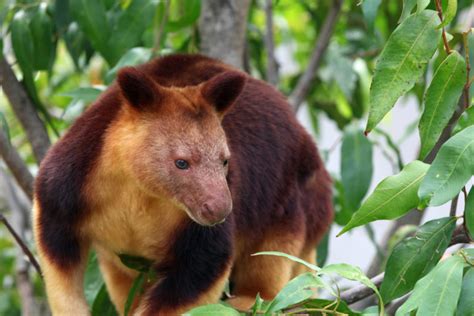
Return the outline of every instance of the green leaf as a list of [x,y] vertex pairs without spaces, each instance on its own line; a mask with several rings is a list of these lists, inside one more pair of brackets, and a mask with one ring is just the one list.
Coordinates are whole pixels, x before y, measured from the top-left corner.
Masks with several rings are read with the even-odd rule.
[[474,125],[467,128],[450,138],[441,148],[421,184],[418,193],[420,201],[419,209],[425,208],[428,205],[436,206],[441,205],[454,198],[461,190],[474,173],[474,162],[472,158],[474,155]]
[[394,105],[398,98],[411,89],[424,71],[426,65],[433,55],[437,48],[441,32],[435,28],[439,20],[435,11],[428,10],[410,16],[396,28],[388,40],[376,64],[374,76],[371,86],[369,108],[369,116],[366,131],[368,133],[378,124]]
[[317,248],[316,257],[316,261],[317,265],[321,267],[324,266],[327,260],[329,248],[329,241],[330,227],[329,229],[326,233],[323,238],[320,242]]
[[457,0],[448,0],[448,4],[446,9],[444,11],[443,22],[437,27],[440,28],[441,28],[447,25],[452,21],[456,14],[457,10]]
[[107,45],[110,35],[110,30],[103,1],[91,0],[70,0],[70,11],[84,33],[90,41],[92,45],[107,61],[111,65],[115,64],[114,53]]
[[53,26],[53,22],[47,12],[47,4],[43,1],[34,13],[31,19],[30,26],[35,54],[34,55],[34,70],[47,70],[51,68],[55,55],[56,44],[54,39]]
[[452,256],[441,263],[437,269],[433,270],[433,282],[426,292],[418,307],[417,315],[427,315],[438,316],[453,315],[456,309],[457,302],[460,295],[462,283],[463,269],[464,263],[461,257],[457,256]]
[[87,41],[85,37],[83,32],[79,28],[78,22],[72,22],[68,27],[63,37],[68,51],[77,69],[80,69],[79,59],[81,55],[86,49]]
[[118,314],[116,310],[114,305],[112,303],[108,294],[105,284],[103,284],[94,301],[92,305],[92,309],[91,316],[118,316]]
[[262,306],[264,302],[265,301],[261,298],[259,293],[258,292],[254,304],[251,309],[252,311],[252,316],[256,316],[258,313],[262,311]]
[[377,13],[379,7],[381,2],[381,0],[364,0],[362,4],[362,11],[364,15],[367,26],[370,31],[373,32],[374,28],[374,23]]
[[148,48],[140,47],[136,47],[131,49],[123,55],[117,63],[106,75],[106,82],[109,83],[113,81],[119,69],[120,69],[126,66],[133,66],[141,64],[149,61],[152,55],[152,50]]
[[212,305],[207,305],[198,307],[191,310],[183,314],[186,316],[240,316],[239,312],[230,307],[225,306],[221,304],[210,304]]
[[360,226],[373,221],[383,219],[393,219],[398,218],[417,206],[419,201],[417,194],[419,186],[429,167],[430,166],[420,161],[413,161],[404,168],[399,174],[388,177],[378,184],[374,191],[362,205],[360,209],[354,214],[349,222],[338,235],[339,236],[351,229],[355,227]]
[[418,280],[425,275],[434,267],[441,257],[448,246],[455,227],[456,218],[450,218],[448,217],[427,222],[419,228],[414,237],[409,237],[398,244],[388,258],[384,280],[381,285],[380,292],[385,302],[388,302],[409,292]]
[[467,198],[465,204],[464,216],[465,226],[469,235],[473,240],[474,238],[474,187],[471,187]]
[[465,274],[463,278],[460,297],[459,300],[456,311],[456,316],[473,316],[474,306],[474,268],[470,267]]
[[113,60],[118,61],[123,54],[129,49],[139,44],[141,38],[145,30],[152,22],[156,6],[155,2],[147,0],[132,0],[131,4],[126,9],[120,16],[116,24],[108,41],[108,46],[111,48],[113,56]]
[[272,301],[266,310],[265,315],[271,315],[276,312],[293,305],[303,301],[313,296],[315,293],[314,288],[325,287],[325,285],[321,279],[317,276],[312,273],[304,273],[291,280],[276,296]]
[[252,254],[251,256],[265,255],[269,255],[283,257],[293,261],[304,265],[310,269],[315,271],[319,271],[322,269],[315,265],[307,262],[295,256],[280,252],[274,251],[263,251],[265,252],[260,252]]
[[449,121],[457,106],[458,100],[462,93],[466,79],[466,64],[464,59],[458,52],[453,51],[441,64],[434,75],[433,79],[425,95],[425,108],[419,123],[419,127],[421,142],[420,157],[425,158],[434,146],[439,138],[443,130]]
[[373,290],[377,296],[379,300],[380,315],[384,315],[384,307],[382,298],[377,288],[373,282],[362,272],[360,268],[344,263],[339,264],[334,264],[328,265],[320,270],[318,274],[326,274],[335,273],[339,275],[344,278],[355,281],[358,281]]
[[412,12],[414,7],[416,6],[417,0],[404,0],[403,3],[403,7],[402,12],[400,18],[398,22],[399,23],[403,22],[411,13]]
[[363,134],[361,130],[351,127],[350,127],[345,130],[342,141],[341,154],[341,178],[344,189],[344,193],[345,205],[348,210],[348,214],[349,216],[358,209],[362,200],[366,194],[369,188],[372,176],[372,144]]
[[430,0],[417,0],[417,13],[419,13],[423,11],[428,6],[430,2]]
[[470,106],[470,107],[466,109],[460,118],[458,122],[453,131],[453,135],[470,126],[474,125],[474,106]]
[[[124,316],[130,315],[129,314],[130,310],[134,301],[135,297],[143,291],[143,285],[145,281],[145,274],[144,272],[140,272],[133,282],[128,295],[124,308]],[[129,258],[126,260],[128,263],[133,262],[132,266],[133,265],[135,265],[136,259],[131,259],[130,255]],[[121,257],[121,261],[125,264]],[[127,266],[131,268],[130,266],[126,264]]]
[[33,68],[34,52],[33,37],[29,27],[29,18],[24,10],[19,10],[14,16],[11,25],[11,38],[13,50],[15,54],[16,59],[20,66],[25,77],[26,76],[32,76]]
[[165,28],[165,32],[174,32],[178,31],[195,23],[198,19],[200,15],[200,8],[201,10],[200,0],[185,0],[184,4],[185,8],[183,16],[179,19],[174,21],[172,20],[167,21]]
[[68,92],[62,93],[59,95],[72,97],[74,101],[78,100],[83,101],[87,103],[95,101],[98,97],[98,96],[105,90],[92,87],[85,87],[81,88],[78,88]]
[[104,284],[95,252],[92,252],[89,257],[85,274],[84,281],[84,292],[88,305],[92,305],[98,294]]
[[[311,309],[318,309],[330,311],[339,312],[339,313],[334,315],[360,316],[360,314],[351,310],[348,306],[344,301],[333,301],[322,299],[312,299],[307,302],[303,304],[302,308]],[[322,311],[321,314],[317,313],[314,315],[326,315]],[[327,311],[327,315],[331,315],[333,314]],[[309,314],[313,316],[313,313]],[[300,314],[295,314],[298,315]]]
[[120,260],[125,266],[129,268],[140,272],[145,273],[149,272],[154,262],[150,260],[142,257],[128,255],[126,254],[118,254]]

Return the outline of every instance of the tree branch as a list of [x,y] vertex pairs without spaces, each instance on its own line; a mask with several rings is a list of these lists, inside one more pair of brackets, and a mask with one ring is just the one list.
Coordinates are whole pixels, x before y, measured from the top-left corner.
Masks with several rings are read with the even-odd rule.
[[328,46],[330,38],[331,38],[335,24],[342,8],[343,0],[332,0],[332,6],[321,29],[321,31],[316,42],[308,65],[305,72],[298,81],[295,88],[288,99],[293,108],[294,112],[297,112],[301,104],[308,94],[312,82],[315,77],[323,56]]
[[9,101],[14,112],[24,129],[32,147],[33,153],[38,163],[43,159],[50,145],[50,141],[45,126],[38,115],[34,105],[28,95],[23,86],[17,79],[13,71],[7,61],[4,55],[0,55],[0,84]]
[[27,167],[16,150],[11,145],[8,139],[3,130],[0,130],[0,155],[3,159],[19,185],[31,201],[33,193],[33,183],[34,179]]
[[273,22],[273,15],[272,0],[265,0],[264,7],[265,14],[266,18],[265,20],[266,26],[266,31],[264,39],[266,49],[267,59],[267,78],[266,78],[268,82],[275,86],[278,84],[278,64],[275,58],[274,51],[275,47],[274,43]]

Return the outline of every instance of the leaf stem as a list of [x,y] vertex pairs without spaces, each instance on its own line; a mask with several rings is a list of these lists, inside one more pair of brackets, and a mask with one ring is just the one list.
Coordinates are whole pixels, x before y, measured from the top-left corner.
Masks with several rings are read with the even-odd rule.
[[[442,34],[443,42],[446,52],[449,55],[451,53],[451,49],[450,49],[446,34],[445,28],[443,25],[442,30]],[[435,0],[435,3],[439,18],[440,18],[441,24],[443,21],[443,16],[442,9],[441,0]]]

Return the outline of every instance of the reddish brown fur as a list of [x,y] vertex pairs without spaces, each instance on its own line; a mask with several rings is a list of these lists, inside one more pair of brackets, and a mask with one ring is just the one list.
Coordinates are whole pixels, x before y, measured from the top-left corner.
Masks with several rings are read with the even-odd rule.
[[[75,124],[50,152],[43,163],[36,183],[35,232],[42,264],[48,266],[46,278],[50,299],[57,300],[61,296],[51,284],[81,269],[84,264],[84,252],[91,244],[97,251],[114,301],[120,310],[134,274],[119,263],[115,255],[119,252],[151,258],[156,264],[155,269],[163,277],[160,282],[150,286],[137,306],[138,314],[165,314],[183,312],[195,305],[217,301],[225,279],[230,273],[236,298],[230,300],[238,307],[248,307],[258,292],[269,300],[299,269],[283,258],[249,257],[254,252],[268,250],[282,251],[314,261],[314,249],[332,220],[330,180],[311,138],[297,122],[284,97],[268,84],[245,75],[215,60],[197,55],[171,55],[119,74],[119,85],[113,85]],[[228,208],[229,190],[232,196],[232,212],[224,223],[211,227],[200,226],[192,221],[205,222],[202,205],[208,204],[219,210]],[[184,157],[197,167],[185,173],[171,166],[169,162]],[[65,284],[59,289],[82,303],[82,297],[76,297],[79,277],[74,277],[74,292]],[[60,302],[51,302],[57,314],[66,313],[69,308]],[[228,169],[220,164],[231,155]]]

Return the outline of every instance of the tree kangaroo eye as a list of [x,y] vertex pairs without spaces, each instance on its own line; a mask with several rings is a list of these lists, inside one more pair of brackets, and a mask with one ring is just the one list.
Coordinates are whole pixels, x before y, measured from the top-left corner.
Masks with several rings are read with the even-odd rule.
[[179,159],[175,161],[175,164],[178,169],[184,170],[189,168],[189,163],[185,160]]

